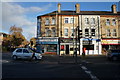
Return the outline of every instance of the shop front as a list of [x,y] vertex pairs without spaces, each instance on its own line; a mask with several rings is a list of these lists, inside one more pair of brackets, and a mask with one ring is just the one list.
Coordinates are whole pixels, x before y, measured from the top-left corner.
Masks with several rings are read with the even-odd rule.
[[59,54],[59,45],[58,40],[59,42],[58,37],[39,37],[37,41],[37,50],[38,50],[43,53],[46,54]]
[[120,39],[102,39],[102,50],[103,54],[107,54],[105,53],[109,50],[120,50]]
[[62,38],[60,42],[60,54],[65,54],[66,55],[71,54],[69,55],[74,54],[75,50],[77,50],[77,54],[79,55],[83,55],[82,54],[84,51],[85,55],[97,55],[101,54],[101,40],[99,39],[82,39],[84,38],[80,39],[80,41],[79,43],[77,39],[77,43],[75,39],[71,38]]
[[101,53],[101,40],[99,39],[91,39],[87,38],[83,38],[79,41],[82,41],[80,42],[81,44],[81,53],[80,53],[81,55],[84,51],[85,55],[100,55]]

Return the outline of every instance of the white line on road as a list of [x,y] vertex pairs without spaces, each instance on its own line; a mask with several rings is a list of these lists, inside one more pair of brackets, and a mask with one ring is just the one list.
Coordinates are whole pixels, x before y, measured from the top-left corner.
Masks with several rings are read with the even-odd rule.
[[80,64],[81,67],[85,72],[86,73],[90,76],[92,80],[100,80],[94,75],[93,75],[91,71],[90,71],[84,66]]

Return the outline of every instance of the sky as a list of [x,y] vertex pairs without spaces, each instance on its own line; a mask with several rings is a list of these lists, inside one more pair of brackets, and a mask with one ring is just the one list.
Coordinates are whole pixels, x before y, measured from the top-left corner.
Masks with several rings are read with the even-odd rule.
[[[9,33],[9,29],[10,27],[16,25],[14,26],[21,27],[23,30],[23,34],[26,38],[28,40],[33,37],[36,37],[37,29],[37,16],[52,12],[53,11],[57,10],[57,6],[58,2],[7,2],[2,2],[2,28],[0,32],[2,32]],[[75,10],[75,4],[78,3],[80,4],[80,10],[83,11],[111,11],[111,6],[112,4],[116,4],[118,8],[118,2],[60,2],[58,3],[61,3],[61,10]]]

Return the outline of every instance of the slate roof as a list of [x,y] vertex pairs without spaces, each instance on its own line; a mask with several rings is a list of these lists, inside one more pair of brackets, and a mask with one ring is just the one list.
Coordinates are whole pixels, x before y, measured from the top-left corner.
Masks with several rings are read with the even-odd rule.
[[[62,15],[120,15],[120,12],[114,13],[113,13],[110,11],[81,11],[78,13],[75,12],[77,11],[60,11],[62,12],[57,14]],[[53,12],[42,15],[41,15],[37,17],[44,16],[50,15],[48,16],[52,15],[56,15],[57,11],[53,11]]]

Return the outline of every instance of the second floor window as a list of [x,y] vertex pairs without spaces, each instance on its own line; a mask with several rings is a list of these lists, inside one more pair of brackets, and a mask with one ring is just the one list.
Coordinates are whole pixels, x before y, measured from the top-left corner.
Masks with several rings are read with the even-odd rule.
[[70,23],[74,23],[74,18],[70,18]]
[[110,37],[111,35],[110,29],[107,29],[107,36]]
[[89,18],[85,18],[85,24],[89,24]]
[[52,17],[52,25],[55,25],[55,21],[56,22],[54,17],[53,19]]
[[68,18],[65,18],[65,19],[64,23],[68,23]]
[[117,36],[116,29],[115,30],[114,28],[112,33],[114,34],[112,34],[113,36]]
[[91,18],[91,24],[95,24],[95,18]]
[[108,19],[106,19],[106,25],[109,26],[110,24],[110,20]]
[[49,25],[49,20],[50,19],[46,18],[45,25]]
[[116,20],[114,19],[112,19],[112,25],[115,26],[116,24]]
[[68,28],[65,28],[64,31],[64,35],[67,36],[68,36]]

